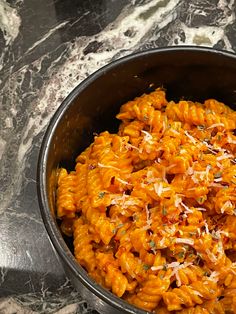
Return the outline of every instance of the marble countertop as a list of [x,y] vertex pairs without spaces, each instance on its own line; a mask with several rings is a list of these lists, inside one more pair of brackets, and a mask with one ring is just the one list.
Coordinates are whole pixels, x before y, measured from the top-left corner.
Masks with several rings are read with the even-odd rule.
[[70,1],[62,0],[0,0],[0,106],[1,110],[0,121],[0,272],[0,313],[95,313],[71,286],[49,242],[39,211],[36,190],[36,166],[41,141],[49,120],[62,101],[73,88],[90,74],[102,66],[113,60],[136,51],[157,47],[177,45],[202,45],[236,52],[236,35],[235,2],[231,0],[93,0]]

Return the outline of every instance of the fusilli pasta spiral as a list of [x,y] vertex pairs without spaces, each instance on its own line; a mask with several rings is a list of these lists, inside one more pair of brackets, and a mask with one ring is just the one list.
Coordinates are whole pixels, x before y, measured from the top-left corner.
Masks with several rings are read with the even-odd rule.
[[213,314],[236,313],[236,162],[235,158],[236,146],[236,137],[234,133],[236,125],[236,113],[224,104],[214,99],[209,99],[202,103],[182,100],[177,103],[166,100],[165,91],[160,88],[149,94],[145,94],[123,105],[117,117],[121,122],[118,134],[111,134],[107,131],[95,136],[93,143],[77,157],[75,171],[68,173],[66,169],[60,168],[58,175],[57,202],[57,217],[62,220],[61,229],[68,236],[74,235],[74,255],[78,261],[98,283],[129,302],[147,311],[152,311],[157,314],[175,313],[180,314]]

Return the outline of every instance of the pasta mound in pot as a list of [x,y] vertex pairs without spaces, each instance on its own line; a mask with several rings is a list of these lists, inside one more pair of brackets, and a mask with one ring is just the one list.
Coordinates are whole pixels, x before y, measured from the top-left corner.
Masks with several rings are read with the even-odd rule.
[[236,162],[235,158],[236,146],[236,138],[234,134],[236,126],[236,112],[215,99],[209,99],[202,103],[182,100],[177,103],[166,100],[165,92],[160,88],[149,94],[145,94],[122,105],[117,117],[121,122],[118,133],[113,135],[106,131],[95,136],[93,143],[77,157],[75,170],[68,173],[66,169],[61,168],[58,175],[57,202],[57,217],[62,220],[61,229],[66,235],[73,236],[74,242],[74,254],[77,260],[99,284],[136,306],[147,311],[161,314],[168,313],[236,313]]

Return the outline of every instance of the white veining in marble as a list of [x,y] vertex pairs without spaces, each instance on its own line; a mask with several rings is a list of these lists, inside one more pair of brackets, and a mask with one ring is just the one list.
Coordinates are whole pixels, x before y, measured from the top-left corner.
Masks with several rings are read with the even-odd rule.
[[1,158],[3,153],[6,145],[6,141],[4,140],[0,137],[0,160]]
[[[73,43],[69,40],[59,41],[58,46],[60,53],[56,58],[50,59],[50,52],[45,52],[28,64],[24,64],[19,68],[15,69],[10,65],[10,77],[3,86],[2,93],[7,94],[8,107],[4,115],[4,124],[0,138],[0,174],[9,172],[11,177],[7,183],[5,192],[0,197],[2,217],[27,221],[36,225],[42,225],[42,221],[37,218],[33,212],[30,216],[19,208],[16,201],[9,211],[9,204],[16,195],[21,193],[23,182],[27,181],[35,184],[34,179],[25,177],[26,168],[30,166],[27,161],[27,157],[39,144],[39,139],[35,144],[35,138],[44,131],[51,117],[63,100],[75,86],[89,75],[108,62],[137,50],[158,47],[164,37],[164,45],[202,45],[212,47],[222,40],[224,49],[232,50],[233,46],[226,34],[229,26],[235,22],[235,0],[219,0],[216,8],[224,12],[218,16],[218,20],[208,24],[208,16],[214,9],[210,0],[203,1],[165,0],[147,0],[142,2],[131,0],[118,17],[104,29],[95,35],[75,37]],[[20,297],[15,299],[5,299],[0,302],[0,313],[6,314],[21,313],[33,314],[36,307],[39,313],[55,313],[55,309],[60,309],[56,314],[83,313],[89,313],[89,309],[82,308],[85,303],[77,292],[73,291],[66,295],[63,290],[67,287],[68,282],[58,288],[58,296],[50,293],[42,280],[40,296],[34,294]],[[16,9],[10,6],[6,0],[0,0],[0,27],[6,42],[6,46],[0,57],[0,70],[4,66],[3,61],[8,52],[7,46],[11,47],[20,35],[22,21]],[[82,16],[78,16],[73,23],[67,21],[60,21],[37,38],[26,50],[25,54],[32,54],[43,45],[51,40],[55,34],[65,28],[79,22]],[[43,71],[45,64],[49,59],[50,63],[46,71],[45,80],[40,88],[35,87],[34,81]],[[29,249],[26,249],[22,259],[27,260],[33,265],[37,257],[32,255]],[[85,52],[88,46],[95,42],[100,44],[96,52]],[[200,23],[196,26],[192,23],[196,16],[207,18],[207,23]],[[0,286],[8,274],[8,269],[2,268],[0,274]],[[11,166],[4,172],[9,150],[13,162]],[[35,290],[30,274],[28,281],[23,283]],[[14,6],[21,6],[24,0],[14,0]],[[185,12],[179,10],[185,3],[190,3]],[[25,56],[13,55],[20,60]],[[203,4],[211,9],[204,11]],[[3,104],[3,99],[0,93],[0,104]],[[32,203],[36,201],[36,194],[32,198]],[[24,230],[20,230],[19,235],[24,232]],[[185,19],[180,15],[186,14]],[[85,16],[89,13],[85,12]]]
[[[181,28],[184,32],[186,37],[185,42],[180,39],[179,40],[179,44],[186,45],[190,42],[196,45],[201,46],[206,46],[211,47],[221,39],[224,35],[224,29],[222,28],[211,26],[203,26],[198,29],[195,29],[188,27],[182,23],[181,24]],[[232,49],[230,42],[227,46],[227,50],[232,50]]]
[[0,303],[0,313],[3,314],[36,314],[36,312],[32,311],[29,309],[25,307],[23,307],[17,302],[12,298],[8,298],[10,299],[3,299]]
[[[14,186],[14,188],[9,187],[11,194],[18,189],[19,190],[21,182],[20,178],[24,168],[24,157],[27,151],[31,149],[34,136],[44,129],[55,110],[59,106],[61,102],[76,85],[97,69],[106,64],[112,59],[123,56],[136,50],[142,45],[157,40],[161,36],[161,31],[159,31],[175,20],[179,5],[182,4],[180,0],[164,0],[160,1],[150,1],[139,6],[135,7],[131,5],[125,7],[123,11],[117,19],[98,34],[88,37],[78,37],[73,44],[67,42],[67,58],[63,65],[57,68],[57,63],[62,57],[62,55],[52,62],[48,70],[49,81],[45,82],[33,106],[34,110],[29,116],[18,141],[17,159],[19,164],[18,170],[14,175],[17,180],[13,180],[18,187]],[[227,48],[231,50],[231,46],[224,33],[224,28],[231,23],[235,17],[232,9],[230,13],[222,19],[220,28],[212,26],[190,27],[179,21],[178,25],[185,35],[185,40],[182,40],[177,32],[173,34],[169,41],[169,45],[175,44],[175,39],[178,38],[180,44],[195,44],[207,46],[212,46],[224,37]],[[40,71],[42,63],[47,55],[42,56],[30,65],[26,65],[13,74],[10,82],[4,87],[11,90],[12,111],[14,111],[14,104],[18,102],[17,95],[17,90],[22,85],[16,78],[24,78],[28,71],[33,75],[31,68],[34,67],[34,71]],[[82,51],[94,40],[102,44],[96,53],[91,52],[85,55]],[[51,35],[55,31],[55,27],[28,49],[31,51],[39,44]],[[219,6],[227,11],[231,4],[221,0]],[[12,115],[9,114],[5,123],[10,127]],[[132,37],[125,35],[127,31],[132,31]],[[187,18],[187,25],[191,19],[191,12]],[[57,29],[67,23],[65,22],[56,26]],[[198,10],[194,4],[191,4],[192,8]],[[21,103],[24,100],[24,95],[22,95]],[[19,25],[19,19],[17,19],[17,25]],[[5,208],[7,204],[7,200],[5,200]]]
[[[157,39],[160,35],[160,33],[150,37],[146,36],[155,28],[163,28],[173,20],[176,16],[176,11],[180,1],[172,0],[165,1],[165,5],[156,8],[156,2],[152,1],[139,7],[126,7],[118,18],[110,25],[98,34],[94,36],[77,38],[76,42],[69,47],[69,55],[65,62],[56,73],[54,68],[49,72],[51,77],[50,84],[46,83],[39,97],[40,101],[36,104],[39,115],[29,119],[22,139],[24,139],[33,126],[37,125],[33,133],[35,135],[43,129],[48,123],[49,118],[62,101],[75,86],[93,72],[110,61],[116,54],[120,57],[137,50],[141,42],[146,42]],[[235,16],[233,12],[222,21],[222,28],[208,26],[204,26],[197,28],[191,28],[181,23],[180,27],[182,28],[186,36],[185,42],[180,40],[179,44],[212,46],[218,42],[224,35],[224,27],[230,24]],[[103,43],[104,48],[99,49],[96,53],[90,53],[84,56],[83,49],[94,40]],[[32,142],[32,138],[28,138],[28,141],[22,140],[18,152],[18,161],[23,160],[25,152],[31,147]],[[132,38],[125,36],[125,32],[130,29],[133,33]],[[33,65],[40,67],[41,60],[37,60]],[[222,0],[220,6],[225,8],[226,2]],[[41,118],[42,113],[47,113],[47,118]],[[144,20],[145,13],[150,17]],[[173,46],[175,37],[170,42]],[[228,49],[231,49],[230,43]],[[47,107],[50,102],[50,108]],[[109,51],[105,50],[109,47]],[[68,74],[72,74],[71,78]]]
[[[147,41],[146,34],[161,23],[163,27],[175,17],[175,10],[180,1],[172,0],[166,0],[166,7],[162,6],[156,9],[156,2],[151,1],[140,6],[134,7],[130,5],[126,7],[117,19],[97,35],[77,38],[74,44],[68,44],[68,56],[65,63],[58,69],[54,66],[57,62],[52,63],[48,71],[48,76],[51,77],[50,81],[46,82],[34,104],[34,111],[30,114],[22,131],[17,153],[18,167],[17,172],[13,174],[15,176],[14,185],[9,186],[8,192],[10,195],[20,189],[26,153],[32,148],[32,142],[35,136],[47,125],[50,118],[62,101],[76,85],[93,72],[110,61],[116,55],[121,56],[130,53],[138,48],[139,43]],[[33,62],[30,66],[26,65],[11,75],[11,80],[6,88],[11,90],[12,109],[14,104],[19,102],[17,98],[17,91],[21,85],[20,77],[24,78],[27,72],[32,72],[32,66],[40,72],[41,64],[46,57],[45,55]],[[96,40],[103,43],[102,48],[96,53],[91,53],[84,55],[83,51],[90,42]],[[131,38],[123,34],[131,28],[135,36]],[[2,208],[7,207],[9,199],[2,199]],[[149,18],[144,19],[145,14],[149,14]],[[20,102],[24,101],[24,96],[23,94]],[[141,23],[143,23],[143,27],[139,28]],[[30,50],[35,48],[31,46]],[[72,74],[71,78],[68,74]],[[11,116],[9,114],[8,121]],[[122,48],[125,51],[121,52]]]
[[81,297],[78,292],[72,290],[68,290],[68,286],[66,286],[66,290],[64,294],[62,293],[64,286],[58,288],[58,291],[53,294],[43,290],[42,294],[30,294],[12,298],[12,297],[0,299],[0,314],[34,314],[38,313],[53,314],[87,314],[91,313],[92,309]]
[[[110,25],[97,35],[89,37],[85,37],[77,38],[76,43],[69,47],[70,53],[65,63],[60,68],[56,74],[54,68],[50,75],[52,78],[41,92],[37,106],[41,115],[45,111],[49,113],[46,120],[40,117],[42,116],[34,117],[35,125],[39,126],[35,132],[41,131],[48,123],[49,119],[62,100],[68,95],[70,91],[90,74],[109,62],[119,52],[119,57],[123,56],[136,50],[138,45],[141,40],[146,40],[145,35],[153,28],[161,23],[162,27],[169,23],[175,16],[175,10],[180,1],[170,0],[166,6],[155,10],[150,17],[144,23],[140,29],[140,23],[144,22],[142,15],[154,7],[153,1],[136,8],[125,8],[117,20]],[[88,44],[94,40],[104,43],[105,48],[95,53],[90,53],[85,56],[83,51]],[[30,141],[24,144],[24,149],[20,146],[18,157],[20,161],[31,144]],[[123,35],[128,29],[132,29],[135,35],[131,38]],[[25,132],[33,126],[30,120]],[[40,60],[37,60],[35,65],[40,66]],[[121,49],[125,49],[124,53],[120,53]],[[113,48],[106,52],[107,47]],[[50,102],[50,109],[47,107]],[[69,78],[69,74],[73,75]],[[52,103],[52,98],[55,101]]]
[[0,27],[3,33],[3,35],[6,41],[6,46],[18,36],[19,30],[21,23],[21,19],[17,12],[17,10],[13,8],[9,5],[9,3],[4,0],[0,0]]
[[63,27],[67,24],[68,24],[68,21],[64,21],[66,22],[63,22],[57,25],[53,28],[51,29],[45,34],[29,48],[27,50],[25,54],[26,54],[30,53],[33,49],[39,45],[48,38],[57,30]]

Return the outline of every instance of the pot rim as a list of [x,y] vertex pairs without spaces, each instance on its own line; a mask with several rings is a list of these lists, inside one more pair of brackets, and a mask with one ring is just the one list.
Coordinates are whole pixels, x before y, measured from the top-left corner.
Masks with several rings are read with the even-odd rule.
[[46,167],[48,154],[51,140],[59,122],[72,102],[78,97],[80,93],[84,90],[93,82],[110,70],[115,68],[120,65],[124,65],[130,61],[151,55],[163,53],[188,52],[195,52],[214,54],[236,59],[236,55],[232,52],[205,47],[187,45],[185,46],[174,46],[163,48],[156,48],[130,54],[111,62],[108,64],[100,68],[89,76],[75,87],[63,101],[50,120],[43,138],[39,154],[37,170],[37,191],[41,214],[49,237],[58,254],[62,259],[65,264],[69,267],[75,276],[86,287],[99,298],[111,306],[119,310],[129,313],[136,313],[143,314],[148,312],[131,305],[122,299],[117,297],[109,291],[97,284],[78,263],[68,248],[50,211],[49,203],[47,198],[46,185]]

